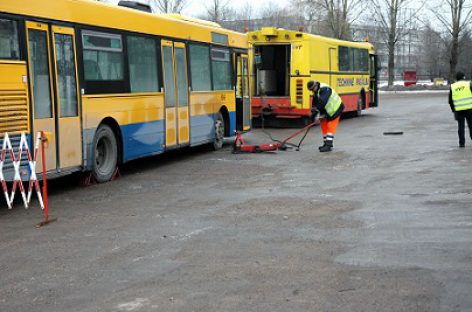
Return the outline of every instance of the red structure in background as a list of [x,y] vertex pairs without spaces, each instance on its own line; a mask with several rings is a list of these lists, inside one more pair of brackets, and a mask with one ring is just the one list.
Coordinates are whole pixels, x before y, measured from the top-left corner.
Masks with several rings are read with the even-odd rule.
[[407,86],[416,85],[417,81],[417,75],[416,71],[412,70],[413,71],[404,71],[404,76],[403,74],[404,82],[404,86]]

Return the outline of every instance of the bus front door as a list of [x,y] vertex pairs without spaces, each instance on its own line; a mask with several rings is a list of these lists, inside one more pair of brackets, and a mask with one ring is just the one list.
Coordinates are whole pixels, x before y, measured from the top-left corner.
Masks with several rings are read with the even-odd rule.
[[249,78],[249,69],[248,54],[237,54],[236,57],[236,71],[237,75],[236,84],[236,125],[238,131],[246,131],[250,130],[251,126],[251,108],[250,101]]
[[377,65],[378,60],[377,55],[370,55],[370,87],[369,85],[370,93],[370,101],[369,106],[372,107],[377,107],[378,105],[378,63]]
[[162,41],[162,54],[163,62],[164,82],[166,137],[166,148],[170,148],[188,145],[190,140],[189,125],[190,112],[189,111],[189,90],[187,72],[187,60],[185,44],[180,42]]
[[[42,131],[52,134],[48,138],[48,142],[45,152],[46,168],[48,171],[56,168],[57,164],[56,159],[56,127],[55,122],[54,99],[52,92],[53,88],[52,77],[51,73],[52,69],[50,61],[49,29],[47,24],[32,22],[26,22],[27,33],[28,53],[29,75],[29,81],[32,106],[33,124],[33,132]],[[41,160],[37,164],[41,166]]]
[[60,168],[63,169],[80,166],[83,158],[81,144],[82,139],[81,134],[80,105],[79,104],[78,85],[76,61],[75,36],[74,29],[65,27],[53,26],[52,28],[54,52],[55,75],[56,95],[58,143],[59,158]]
[[[32,104],[33,124],[33,132],[44,131],[47,135],[48,140],[45,151],[47,171],[81,166],[82,160],[81,127],[79,114],[76,60],[74,41],[74,29],[56,26],[50,28],[48,24],[26,21],[30,90]],[[41,161],[39,156],[37,169],[41,172]]]

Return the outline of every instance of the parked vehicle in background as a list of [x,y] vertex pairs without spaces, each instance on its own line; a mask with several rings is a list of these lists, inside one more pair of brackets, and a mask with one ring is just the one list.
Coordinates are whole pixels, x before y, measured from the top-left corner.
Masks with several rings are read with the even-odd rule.
[[252,116],[257,119],[264,112],[265,118],[270,118],[274,121],[296,119],[308,120],[311,114],[311,96],[305,84],[312,79],[332,86],[341,97],[345,107],[345,112],[352,112],[358,115],[365,109],[378,106],[377,73],[377,58],[375,54],[373,45],[367,42],[350,42],[294,31],[269,27],[253,32],[248,33],[248,39],[250,46],[250,57],[254,63],[252,75],[253,79]]
[[417,83],[417,74],[416,70],[407,70],[409,71],[404,71],[403,76],[404,82],[404,86],[409,86],[416,85]]
[[[250,129],[249,71],[247,35],[221,28],[218,24],[174,15],[155,15],[133,9],[84,0],[1,0],[0,6],[0,144],[4,133],[8,132],[14,143],[18,144],[20,132],[28,132],[30,142],[32,134],[39,130],[47,132],[49,139],[46,155],[48,175],[53,177],[77,171],[91,171],[98,182],[110,181],[117,164],[183,147],[209,144],[215,149],[222,148],[223,136],[232,136],[236,130],[246,131]],[[23,166],[22,175],[27,175],[27,167]],[[11,171],[11,161],[4,168]]]

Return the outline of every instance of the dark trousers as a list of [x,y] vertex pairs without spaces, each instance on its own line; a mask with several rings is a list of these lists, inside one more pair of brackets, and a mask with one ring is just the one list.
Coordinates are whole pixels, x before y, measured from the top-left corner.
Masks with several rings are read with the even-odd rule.
[[470,110],[457,111],[456,114],[456,119],[458,123],[458,127],[459,145],[465,145],[465,120],[467,120],[467,122],[469,129],[471,140],[472,138],[472,109],[468,109]]

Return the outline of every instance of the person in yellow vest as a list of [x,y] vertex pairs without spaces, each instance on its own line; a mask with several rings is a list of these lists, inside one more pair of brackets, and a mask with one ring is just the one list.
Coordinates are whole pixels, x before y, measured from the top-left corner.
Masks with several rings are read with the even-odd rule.
[[457,72],[456,77],[456,82],[451,85],[450,89],[449,98],[449,102],[451,109],[454,114],[458,124],[459,147],[465,147],[465,120],[467,120],[468,128],[469,126],[470,137],[472,140],[472,82],[465,80],[465,75],[461,72]]
[[318,148],[320,152],[329,152],[333,149],[334,138],[341,115],[344,109],[344,105],[340,97],[336,92],[336,91],[327,85],[316,81],[310,81],[306,84],[308,89],[313,92],[312,107],[312,112],[315,117],[318,112],[325,117],[320,122],[324,144]]

